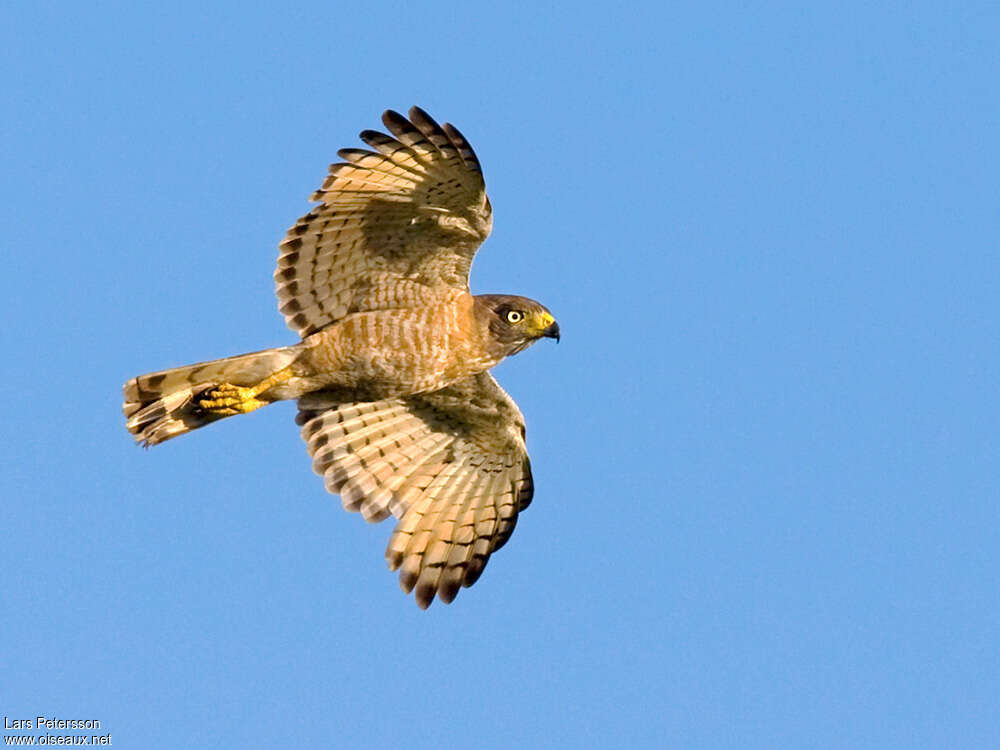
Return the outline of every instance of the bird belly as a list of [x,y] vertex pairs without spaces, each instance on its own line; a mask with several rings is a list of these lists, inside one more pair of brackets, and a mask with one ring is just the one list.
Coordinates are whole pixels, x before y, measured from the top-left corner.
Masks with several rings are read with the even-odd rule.
[[400,310],[357,313],[306,339],[308,347],[298,364],[300,384],[311,386],[308,390],[332,387],[356,388],[375,398],[388,398],[437,390],[498,363],[488,356],[471,326],[463,324],[455,305],[415,310]]

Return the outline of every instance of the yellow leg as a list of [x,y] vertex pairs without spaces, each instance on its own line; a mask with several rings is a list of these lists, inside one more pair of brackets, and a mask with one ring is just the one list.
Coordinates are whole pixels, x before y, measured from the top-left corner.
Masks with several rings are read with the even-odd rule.
[[198,406],[208,412],[224,416],[246,413],[267,405],[269,401],[256,399],[256,397],[292,377],[291,367],[286,367],[277,371],[252,387],[242,387],[227,383],[223,383],[204,393],[198,400]]

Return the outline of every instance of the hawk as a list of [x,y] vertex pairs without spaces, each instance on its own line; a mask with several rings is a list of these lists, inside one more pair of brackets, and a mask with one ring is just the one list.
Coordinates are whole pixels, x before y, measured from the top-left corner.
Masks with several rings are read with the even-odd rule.
[[417,106],[405,116],[389,110],[381,118],[390,135],[366,129],[359,136],[371,149],[344,149],[311,200],[319,204],[297,221],[281,243],[275,278],[280,311],[301,341],[297,344],[141,375],[124,384],[124,410],[128,429],[142,446],[152,446],[224,418],[250,412],[277,400],[298,399],[297,419],[315,470],[346,507],[374,523],[393,515],[398,520],[385,553],[390,570],[399,570],[400,587],[426,609],[436,597],[447,604],[480,577],[491,554],[504,545],[534,494],[523,415],[488,370],[543,337],[559,339],[559,327],[550,311],[534,300],[512,295],[470,295],[468,280],[473,256],[492,229],[492,214],[479,161],[465,137],[451,124],[440,125]]

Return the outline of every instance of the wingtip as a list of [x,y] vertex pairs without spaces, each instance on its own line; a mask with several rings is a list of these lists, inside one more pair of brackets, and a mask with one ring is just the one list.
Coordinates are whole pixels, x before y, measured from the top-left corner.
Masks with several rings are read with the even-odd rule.
[[420,609],[426,611],[434,600],[435,594],[433,588],[426,592],[422,587],[418,587],[415,593],[415,600]]
[[416,105],[412,105],[408,111],[411,121],[415,118],[433,121],[433,118],[422,108]]
[[388,138],[385,134],[372,129],[364,129],[359,134],[359,138],[366,143],[373,146],[377,143],[383,142]]
[[383,113],[381,118],[384,125],[393,132],[395,127],[404,126],[410,126],[410,124],[406,117],[396,111],[391,109],[387,109]]
[[434,118],[429,115],[426,111],[417,106],[412,106],[408,112],[410,122],[422,133],[428,138],[435,133],[442,132],[440,126]]
[[457,580],[440,583],[437,594],[440,601],[446,604],[450,604],[455,598],[461,586],[461,579],[455,579]]

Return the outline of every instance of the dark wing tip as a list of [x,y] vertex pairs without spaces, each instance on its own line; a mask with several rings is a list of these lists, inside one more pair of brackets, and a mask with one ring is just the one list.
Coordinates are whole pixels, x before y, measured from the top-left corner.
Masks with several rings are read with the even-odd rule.
[[351,161],[352,157],[358,158],[375,155],[371,152],[363,149],[353,148],[341,148],[336,152],[339,157],[347,161]]
[[436,586],[430,584],[425,582],[419,582],[416,586],[414,593],[416,603],[421,609],[426,610],[434,600],[436,592]]
[[441,127],[429,114],[419,107],[414,106],[409,111],[410,122],[438,151],[447,156],[447,151],[454,147]]
[[519,505],[519,511],[527,508],[533,499],[534,495],[534,487],[533,478],[530,466],[530,460],[525,455],[523,467],[523,473],[520,484],[518,488],[517,498]]
[[442,127],[452,142],[458,147],[463,146],[471,150],[471,147],[466,139],[456,126],[455,126],[449,122],[445,122]]
[[418,106],[414,105],[409,109],[408,114],[411,122],[419,127],[420,123],[423,123],[436,129],[440,128],[437,123],[425,110]]
[[477,156],[471,145],[461,132],[454,126],[450,123],[446,122],[442,127],[446,135],[460,155],[467,168],[476,172],[482,172],[481,165]]
[[405,132],[413,129],[413,125],[402,114],[390,109],[384,112],[382,116],[382,122],[390,131],[397,135],[401,132]]
[[440,582],[437,593],[438,599],[445,604],[450,604],[455,598],[461,587],[462,578],[456,578]]
[[394,140],[385,134],[371,129],[365,129],[360,132],[359,136],[362,141],[373,147],[379,144],[383,144]]

